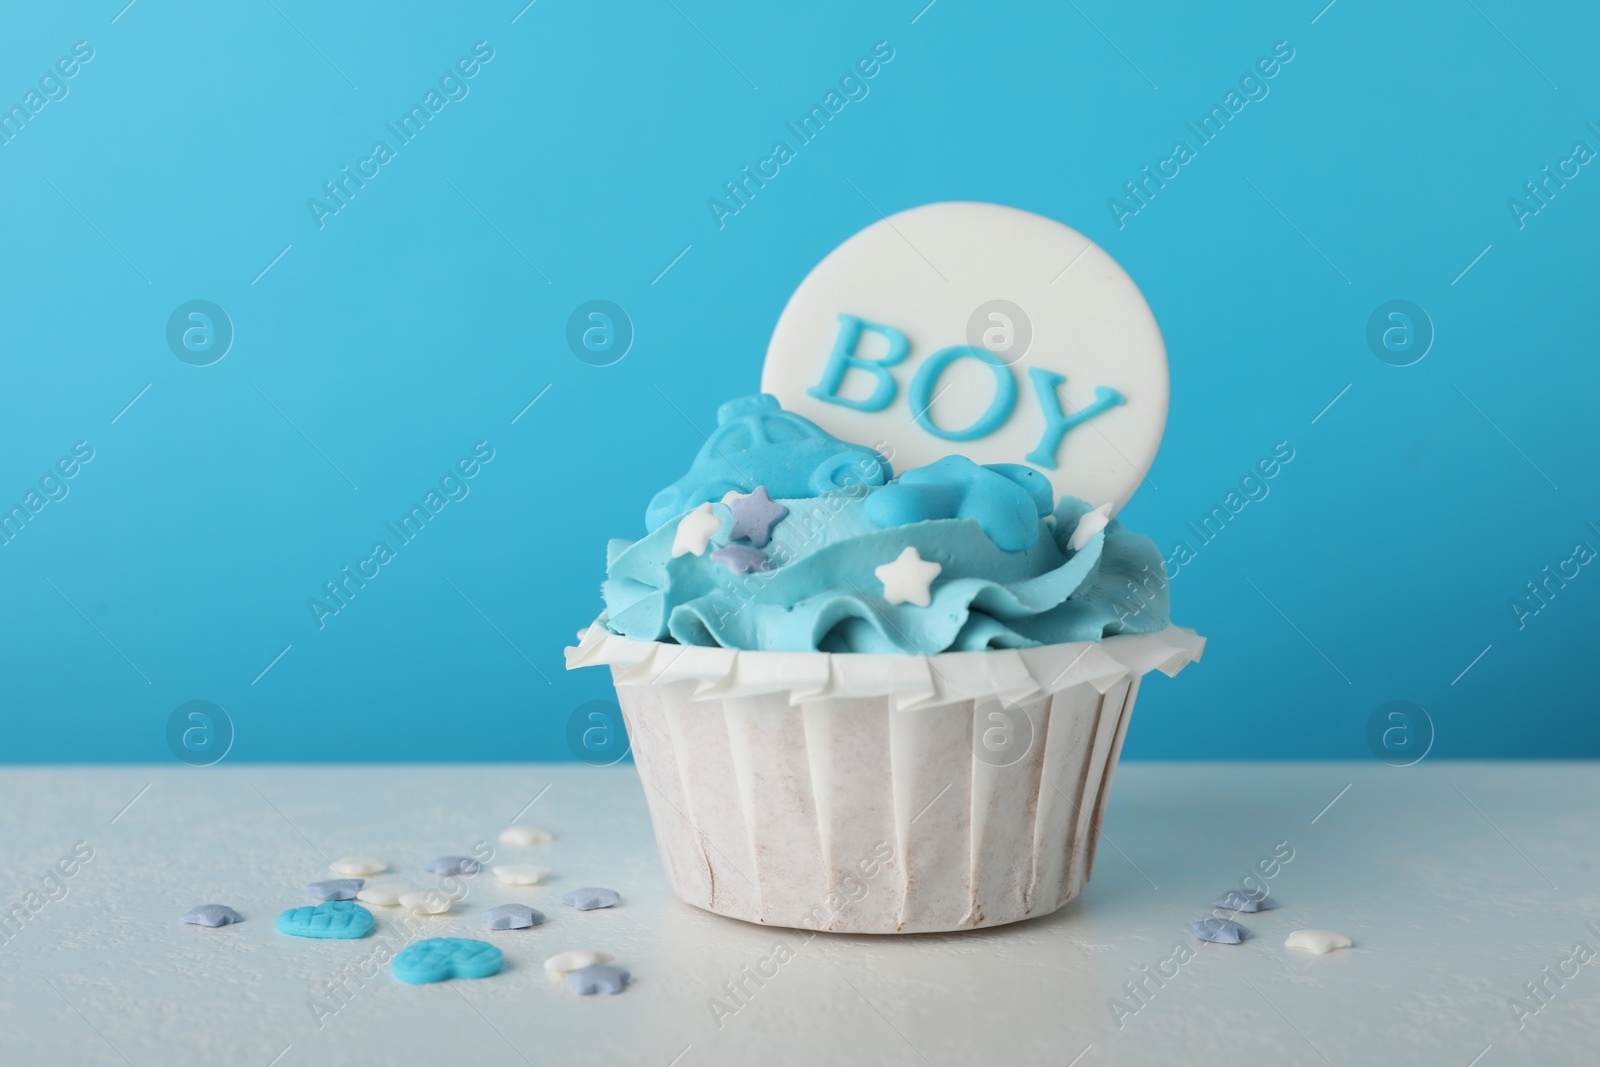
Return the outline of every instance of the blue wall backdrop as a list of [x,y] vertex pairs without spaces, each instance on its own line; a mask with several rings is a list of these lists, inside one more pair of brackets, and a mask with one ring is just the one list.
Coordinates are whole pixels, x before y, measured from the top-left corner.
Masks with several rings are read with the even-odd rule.
[[[1174,556],[1176,617],[1211,638],[1203,665],[1147,684],[1126,748],[1129,757],[1371,758],[1432,744],[1432,757],[1600,756],[1594,667],[1600,590],[1600,478],[1594,458],[1600,145],[1599,19],[1589,5],[1442,0],[1397,6],[1356,0],[1223,4],[822,2],[775,7],[706,0],[328,5],[299,0],[14,5],[0,21],[0,505],[24,507],[0,546],[0,760],[170,760],[173,711],[197,699],[225,710],[230,760],[566,759],[572,711],[611,692],[602,672],[564,673],[561,649],[597,612],[606,538],[638,535],[647,498],[686,467],[720,400],[754,390],[769,333],[790,291],[828,250],[884,213],[951,198],[1002,202],[1063,220],[1101,243],[1136,278],[1164,330],[1173,372],[1172,414],[1160,458],[1123,518]],[[720,220],[707,203],[878,46],[893,57],[748,205]],[[466,457],[476,476],[337,613],[317,619],[307,605]],[[597,367],[568,348],[568,316],[593,298],[618,304],[635,332],[626,359]],[[1278,447],[1294,457],[1244,505],[1241,479]],[[1207,542],[1191,526],[1237,491],[1236,512]],[[1208,143],[1189,127],[1217,106],[1230,118]],[[429,115],[408,142],[391,130],[417,104]],[[1175,176],[1130,196],[1145,167]]]

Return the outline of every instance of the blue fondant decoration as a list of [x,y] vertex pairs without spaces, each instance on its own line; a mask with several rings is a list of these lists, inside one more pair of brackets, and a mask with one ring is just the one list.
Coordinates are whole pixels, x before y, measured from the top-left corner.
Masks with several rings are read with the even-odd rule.
[[243,917],[234,909],[226,905],[214,904],[201,904],[190,909],[180,918],[183,923],[212,927],[217,927],[243,921]]
[[288,909],[281,913],[275,925],[279,932],[293,936],[317,939],[358,939],[369,933],[374,924],[373,915],[360,905],[347,901],[328,901],[317,905]]
[[1032,499],[1040,517],[1050,514],[1055,506],[1054,488],[1048,477],[1027,465],[1007,463],[985,464],[983,468],[1014,481],[1026,491]]
[[873,449],[840,441],[801,416],[782,410],[776,398],[765,393],[725,402],[718,410],[718,423],[685,476],[655,495],[646,511],[646,527],[653,532],[701,503],[720,502],[729,491],[750,492],[759,486],[765,486],[772,498],[809,499],[846,486],[880,486],[894,477],[888,461]]
[[452,978],[476,979],[495,975],[503,965],[503,954],[500,949],[485,941],[460,938],[428,938],[410,945],[395,956],[391,964],[391,972],[397,980],[410,984],[428,984]]
[[[901,363],[909,352],[909,343],[904,333],[892,327],[869,322],[848,314],[839,314],[837,318],[840,324],[834,347],[818,384],[806,390],[807,394],[819,400],[865,412],[880,412],[893,401],[898,386],[886,368]],[[863,401],[851,400],[837,394],[850,368],[873,374],[876,379],[872,395]],[[888,340],[888,351],[881,359],[871,360],[854,355],[863,329],[878,333]]]
[[561,903],[580,911],[584,911],[615,906],[620,901],[620,897],[614,890],[596,887],[584,887],[567,892],[561,899]]
[[727,503],[732,516],[732,525],[728,536],[730,540],[749,540],[757,549],[767,544],[774,526],[788,515],[788,508],[773,502],[765,486],[758,486],[752,493],[737,497]]
[[765,555],[759,550],[747,546],[731,545],[712,552],[709,557],[735,575],[741,575],[770,570],[770,565]]
[[1115,389],[1105,386],[1095,387],[1095,401],[1069,416],[1064,415],[1057,389],[1066,380],[1063,375],[1037,367],[1027,370],[1033,384],[1045,422],[1045,430],[1036,448],[1024,457],[1029,463],[1052,470],[1057,466],[1056,456],[1061,442],[1067,432],[1096,415],[1116,406],[1126,403],[1126,398]]
[[484,910],[481,919],[487,928],[493,930],[524,929],[542,924],[546,917],[542,912],[520,903],[508,903]]
[[1026,487],[1012,464],[1001,465],[1002,471],[981,466],[962,456],[954,455],[902,474],[897,481],[871,494],[864,503],[865,516],[884,529],[937,519],[975,519],[987,537],[1001,550],[1013,552],[1029,549],[1040,539],[1041,501],[1035,488]]
[[1196,938],[1200,940],[1219,944],[1236,945],[1249,936],[1248,928],[1231,920],[1212,917],[1190,924],[1190,928]]
[[607,994],[614,995],[622,992],[631,976],[627,970],[609,965],[597,965],[568,973],[566,977],[569,988],[579,995]]
[[347,878],[322,881],[306,884],[305,889],[313,899],[325,901],[345,901],[354,899],[365,884],[365,880],[360,878]]
[[[999,356],[985,348],[969,346],[952,346],[934,353],[919,368],[910,385],[908,400],[915,414],[914,419],[919,426],[942,439],[954,441],[971,441],[987,436],[1001,427],[1014,411],[1017,393],[1016,382],[1008,366]],[[969,426],[960,430],[950,430],[937,426],[932,420],[930,409],[934,400],[934,389],[944,370],[952,363],[961,358],[976,358],[992,368],[996,384],[994,397],[985,412]]]
[[469,857],[453,856],[444,856],[429,862],[424,869],[434,874],[442,876],[463,875],[476,875],[481,867],[477,861]]

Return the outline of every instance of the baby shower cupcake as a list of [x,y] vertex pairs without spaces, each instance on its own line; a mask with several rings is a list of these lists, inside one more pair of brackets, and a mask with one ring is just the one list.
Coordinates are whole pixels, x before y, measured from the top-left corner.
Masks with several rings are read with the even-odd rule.
[[[1049,460],[1071,460],[1060,430],[1051,456],[1036,448],[1029,462],[989,462],[979,446],[960,447],[899,472],[887,435],[870,446],[844,439],[764,393],[723,402],[716,427],[681,478],[657,492],[643,510],[644,536],[608,545],[601,616],[568,652],[568,667],[609,665],[668,878],[681,900],[715,913],[769,925],[868,933],[948,931],[997,925],[1051,913],[1079,893],[1088,880],[1106,795],[1141,679],[1151,669],[1173,674],[1200,654],[1203,639],[1170,623],[1167,585],[1156,545],[1112,518],[1115,500],[1094,503],[1058,491]],[[873,404],[899,389],[890,372],[932,327],[910,329],[840,313],[840,341],[818,356],[878,379]],[[997,381],[987,420],[1002,428],[1017,413],[1017,389],[1004,390],[1013,366],[975,345],[927,359],[937,371],[964,359]],[[808,396],[869,414],[826,366]],[[884,332],[887,354],[869,361],[857,346],[863,328]],[[1054,381],[1045,378],[1059,421],[1042,421],[1045,444],[1064,422]],[[962,439],[931,419],[960,409],[926,407],[933,436]]]

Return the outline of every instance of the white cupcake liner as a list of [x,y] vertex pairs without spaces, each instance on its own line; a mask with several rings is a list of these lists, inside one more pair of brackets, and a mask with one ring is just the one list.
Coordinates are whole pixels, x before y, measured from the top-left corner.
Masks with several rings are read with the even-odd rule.
[[[567,653],[568,667],[610,665],[669,882],[683,901],[717,914],[768,925],[860,933],[935,932],[997,925],[1051,913],[1077,895],[1089,879],[1103,807],[1141,677],[1151,669],[1174,675],[1203,651],[1204,640],[1187,628],[1031,649],[942,654],[937,656],[753,652],[631,641],[595,625]],[[997,700],[1027,714],[1033,741],[1012,763],[999,767],[975,755]]]

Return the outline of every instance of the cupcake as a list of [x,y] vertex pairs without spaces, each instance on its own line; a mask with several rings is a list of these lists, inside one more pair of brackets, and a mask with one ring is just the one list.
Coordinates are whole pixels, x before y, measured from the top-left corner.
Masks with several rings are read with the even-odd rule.
[[842,441],[763,394],[728,401],[685,476],[658,492],[645,510],[646,536],[608,545],[603,614],[568,653],[568,666],[610,665],[669,882],[682,900],[711,912],[769,925],[865,933],[932,932],[992,926],[1050,913],[1075,896],[1089,879],[1104,801],[1142,674],[1154,668],[1170,674],[1199,655],[1202,640],[1170,623],[1161,556],[1155,544],[1081,499],[1055,496],[1045,475],[1022,464],[979,464],[957,453],[897,475],[883,450]]
[[1142,676],[1153,669],[1172,674],[1201,654],[1203,639],[1171,623],[1161,553],[1113,517],[1142,482],[1164,434],[1169,388],[1164,342],[1142,294],[1111,257],[1081,234],[1045,217],[994,204],[944,202],[901,211],[848,238],[805,277],[778,318],[762,369],[761,393],[724,402],[715,429],[683,474],[644,507],[644,537],[609,544],[601,616],[568,652],[568,665],[610,667],[669,882],[685,902],[721,915],[778,926],[864,933],[953,931],[1008,923],[1051,913],[1083,890],[1092,868],[1104,803]]

